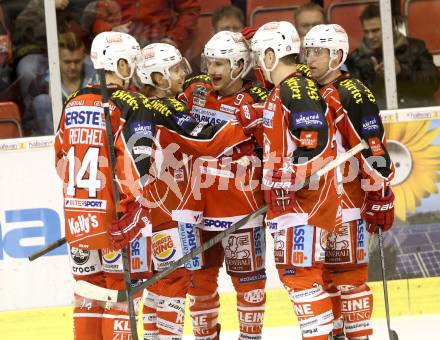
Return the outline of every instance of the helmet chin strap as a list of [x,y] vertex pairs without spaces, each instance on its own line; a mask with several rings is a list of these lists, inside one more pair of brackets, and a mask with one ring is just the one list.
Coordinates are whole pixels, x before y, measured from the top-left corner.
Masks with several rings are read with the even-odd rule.
[[243,69],[238,75],[234,77],[233,75],[234,69],[231,68],[230,72],[230,76],[231,80],[223,87],[223,89],[227,89],[233,82],[240,78],[241,78],[242,73],[243,75]]
[[121,75],[117,67],[116,71],[115,69],[115,74],[121,79],[123,80],[124,84],[128,83],[132,77],[134,73],[135,67],[132,67],[129,76],[125,77]]
[[164,88],[163,88],[159,86],[155,86],[159,89],[165,91],[167,91],[171,89],[171,83],[169,79],[167,79],[168,81],[168,86]]
[[319,82],[324,79],[332,72],[338,70],[342,63],[339,63],[335,68],[331,67],[331,63],[337,56],[338,55],[334,54],[329,61],[328,65],[328,69],[322,76],[317,79],[318,81]]
[[274,83],[271,76],[271,72],[275,69],[278,64],[279,60],[277,58],[274,64],[270,69],[266,67],[266,65],[263,59],[260,56],[260,62],[262,66],[263,73],[267,81],[273,84],[275,84]]

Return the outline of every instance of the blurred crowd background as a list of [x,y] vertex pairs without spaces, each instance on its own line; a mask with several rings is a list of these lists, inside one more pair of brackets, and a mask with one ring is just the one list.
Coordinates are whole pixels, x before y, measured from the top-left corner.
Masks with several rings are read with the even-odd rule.
[[[266,22],[283,20],[293,22],[301,38],[315,25],[323,23],[337,23],[345,28],[350,38],[350,55],[345,66],[348,71],[366,83],[375,92],[380,108],[385,109],[385,96],[380,13],[378,0],[359,0],[355,1],[335,0],[307,1],[301,0],[114,0],[54,0],[56,9],[60,67],[63,99],[79,88],[97,80],[88,54],[93,37],[100,32],[112,30],[129,33],[137,39],[142,47],[153,42],[165,42],[176,45],[190,62],[195,74],[200,71],[200,58],[204,45],[214,33],[223,30],[239,32],[246,26],[257,28]],[[44,4],[44,0],[11,0],[0,2],[0,138],[10,138],[24,136],[40,136],[53,134],[53,129]],[[439,77],[440,59],[440,0],[391,0],[392,6],[398,104],[400,108],[440,105]],[[300,54],[298,62],[303,62]]]

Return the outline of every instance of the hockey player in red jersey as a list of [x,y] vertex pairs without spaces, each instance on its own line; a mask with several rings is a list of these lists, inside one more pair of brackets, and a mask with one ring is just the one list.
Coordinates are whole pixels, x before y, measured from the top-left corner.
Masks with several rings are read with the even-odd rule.
[[[185,173],[183,167],[187,165],[182,154],[187,153],[197,156],[219,156],[235,145],[250,139],[246,134],[247,128],[235,120],[213,126],[198,122],[190,115],[185,105],[172,97],[166,97],[181,91],[185,73],[182,67],[182,57],[175,47],[165,44],[154,44],[144,47],[136,70],[141,82],[147,85],[144,89],[150,98],[140,95],[138,105],[144,109],[131,115],[123,127],[128,136],[124,139],[129,141],[137,135],[145,136],[143,144],[136,144],[132,147],[135,154],[142,155],[144,165],[149,169],[143,190],[142,210],[146,210],[153,229],[152,242],[152,252],[155,269],[159,271],[163,270],[200,243],[194,225],[198,218],[198,214],[190,204],[184,201],[190,198],[191,190],[187,189],[189,171]],[[195,258],[183,268],[179,269],[159,282],[147,299],[148,306],[146,312],[151,320],[146,322],[145,339],[152,339],[156,337],[179,339],[182,335],[186,292],[189,285],[189,268],[199,268],[203,263],[199,258]],[[110,226],[110,232],[118,248],[129,242],[142,225],[137,218],[137,213],[129,212]],[[156,309],[158,314],[154,321]]]
[[[58,172],[64,183],[63,189],[66,237],[70,247],[72,270],[74,278],[88,281],[107,288],[124,289],[121,253],[113,250],[110,239],[107,234],[107,228],[116,215],[116,211],[124,212],[141,192],[141,188],[136,181],[130,181],[130,185],[120,185],[120,199],[119,206],[115,205],[112,172],[110,165],[109,143],[114,143],[107,139],[103,106],[100,86],[88,86],[73,93],[68,99],[64,107],[58,131],[55,138],[56,164]],[[136,58],[140,50],[139,45],[134,38],[126,34],[114,32],[106,32],[96,36],[92,43],[91,56],[95,69],[104,69],[106,73],[107,90],[110,97],[109,107],[112,136],[117,136],[119,126],[126,116],[138,109],[125,100],[132,95],[123,89],[124,82],[130,79],[134,71]],[[127,307],[126,303],[105,306],[96,301],[74,296],[74,340],[108,340],[125,336],[129,333]],[[149,276],[150,258],[147,239],[142,237],[131,245],[131,263],[144,263],[131,269],[132,278],[143,278]],[[119,180],[136,175],[139,171],[134,163],[128,162],[125,174],[115,169]],[[130,152],[123,143],[115,143],[114,147],[117,155],[130,160]]]
[[264,105],[263,116],[263,188],[265,200],[268,207],[266,222],[269,231],[273,234],[275,246],[274,255],[279,276],[288,293],[299,321],[303,339],[327,340],[333,329],[333,317],[331,301],[328,293],[324,291],[324,248],[327,233],[335,231],[340,223],[340,205],[335,178],[335,171],[331,171],[302,189],[297,188],[305,177],[310,175],[336,156],[336,146],[334,142],[333,130],[329,126],[329,112],[313,81],[297,72],[295,60],[300,49],[300,41],[294,26],[287,22],[270,22],[259,28],[251,40],[251,46],[257,66],[261,68],[266,79],[275,85]]
[[336,125],[338,148],[341,152],[350,148],[364,139],[371,146],[345,165],[342,204],[342,217],[343,221],[341,233],[330,235],[326,253],[326,266],[330,272],[333,284],[328,287],[333,296],[335,317],[342,315],[343,322],[335,323],[336,339],[344,339],[343,328],[348,339],[365,340],[373,333],[370,321],[373,304],[373,295],[366,282],[368,274],[368,245],[369,233],[376,233],[379,227],[384,231],[392,227],[394,216],[394,196],[389,185],[394,173],[394,168],[387,150],[384,130],[374,96],[366,86],[340,69],[346,59],[349,49],[348,37],[342,26],[334,25],[318,25],[312,28],[304,38],[305,53],[312,76],[318,84],[320,92],[328,105]]
[[[200,244],[200,236],[194,225],[201,219],[202,213],[201,201],[193,199],[191,178],[194,158],[187,154],[182,153],[180,149],[160,152],[167,148],[161,145],[161,138],[159,134],[155,141],[156,145],[153,172],[155,179],[146,189],[145,195],[147,200],[151,203],[151,219],[153,235],[153,256],[154,266],[157,271],[165,270],[168,265]],[[184,322],[185,300],[189,285],[189,270],[200,268],[204,265],[202,257],[198,256],[184,266],[176,270],[165,278],[157,282],[153,287],[149,287],[144,307],[144,340],[153,340],[160,336],[167,336],[176,339],[182,336]],[[154,103],[160,104],[171,112],[176,108],[183,108],[182,104],[173,98],[183,91],[184,78],[191,72],[186,60],[174,46],[167,44],[157,43],[146,46],[142,51],[142,57],[137,66],[137,75],[142,85],[141,92]],[[164,240],[172,240],[172,246],[163,247]],[[175,250],[174,255],[168,256]]]
[[[218,339],[217,317],[220,304],[217,291],[219,270],[224,258],[227,272],[231,277],[237,296],[237,311],[240,328],[239,339],[261,339],[265,305],[265,234],[261,216],[223,240],[222,244],[207,251],[205,255],[208,262],[205,268],[192,272],[189,294],[190,302],[190,313],[193,323],[193,330],[196,339]],[[202,123],[215,124],[235,119],[237,110],[240,106],[263,102],[267,97],[267,91],[244,79],[251,67],[250,52],[242,34],[224,31],[214,35],[205,46],[202,60],[208,73],[191,78],[185,82],[185,90],[178,98],[187,103],[194,117]],[[200,226],[203,238],[209,238],[256,210],[263,204],[263,197],[260,185],[261,175],[261,164],[255,149],[255,140],[237,145],[230,157],[205,162],[201,168],[206,184],[201,191],[201,199],[203,203],[203,222]]]

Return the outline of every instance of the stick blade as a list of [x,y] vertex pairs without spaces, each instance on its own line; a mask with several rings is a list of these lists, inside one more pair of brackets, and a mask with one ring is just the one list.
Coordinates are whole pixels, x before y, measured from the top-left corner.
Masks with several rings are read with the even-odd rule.
[[390,337],[390,340],[399,340],[399,338],[396,332],[396,331],[390,329],[389,333]]
[[118,291],[105,288],[97,286],[91,283],[84,281],[80,280],[75,282],[74,287],[74,293],[83,297],[95,300],[106,302],[118,302]]

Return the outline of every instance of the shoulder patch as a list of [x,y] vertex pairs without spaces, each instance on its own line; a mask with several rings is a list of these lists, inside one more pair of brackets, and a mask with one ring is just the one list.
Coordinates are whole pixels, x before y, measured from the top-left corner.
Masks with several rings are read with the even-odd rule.
[[320,100],[319,91],[315,84],[311,79],[304,77],[298,77],[294,76],[287,79],[280,84],[280,92],[282,97],[289,97],[294,100],[300,100],[306,98],[313,100]]
[[249,90],[249,94],[253,97],[255,102],[262,102],[266,100],[268,96],[268,92],[270,92],[264,88],[257,86],[252,86]]
[[177,99],[169,97],[170,98],[156,99],[150,101],[151,107],[153,110],[166,117],[172,116],[175,113],[180,113],[185,111],[185,105]]
[[184,83],[184,89],[191,85],[192,84],[196,83],[200,83],[211,84],[211,80],[209,76],[205,74],[201,74],[187,79]]
[[360,80],[353,78],[348,78],[337,82],[337,85],[341,94],[342,100],[344,102],[350,101],[356,104],[362,104],[366,102],[377,103],[373,94]]
[[112,93],[111,96],[111,100],[117,102],[121,102],[129,106],[134,110],[138,110],[139,109],[139,105],[138,98],[137,94],[136,94],[122,89],[118,89]]
[[311,78],[311,72],[308,66],[304,64],[296,64],[296,68],[299,73],[305,77],[310,78]]

